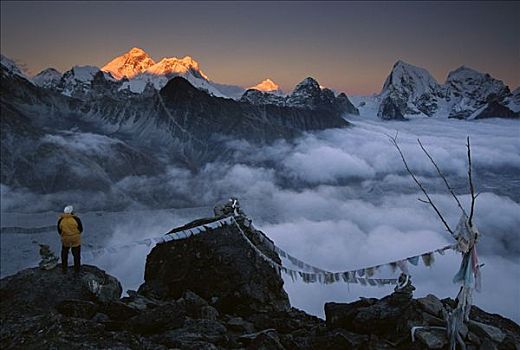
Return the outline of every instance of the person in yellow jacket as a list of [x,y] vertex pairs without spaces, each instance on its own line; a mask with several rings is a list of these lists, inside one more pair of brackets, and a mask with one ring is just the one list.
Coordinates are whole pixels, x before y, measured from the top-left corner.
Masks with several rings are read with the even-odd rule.
[[64,213],[60,215],[57,225],[57,230],[61,237],[62,247],[61,254],[62,270],[63,274],[67,272],[68,264],[68,259],[69,249],[71,249],[74,260],[74,273],[79,275],[81,262],[80,254],[81,244],[81,234],[83,231],[82,221],[73,213],[73,207],[69,205],[64,208]]

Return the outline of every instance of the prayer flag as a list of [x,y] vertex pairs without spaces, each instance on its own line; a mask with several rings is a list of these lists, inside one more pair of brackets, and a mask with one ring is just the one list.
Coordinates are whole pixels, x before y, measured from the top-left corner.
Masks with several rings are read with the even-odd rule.
[[421,257],[425,266],[429,266],[428,267],[432,265],[434,261],[434,256],[432,252],[427,253],[423,254],[422,253]]
[[410,257],[407,259],[412,265],[416,266],[418,265],[419,257],[420,256],[412,256],[414,257]]

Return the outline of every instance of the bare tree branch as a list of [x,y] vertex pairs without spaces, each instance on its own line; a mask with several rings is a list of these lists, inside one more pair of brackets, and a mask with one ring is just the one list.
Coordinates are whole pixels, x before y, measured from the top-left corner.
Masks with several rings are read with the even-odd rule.
[[467,216],[467,214],[461,204],[459,200],[455,194],[452,187],[449,184],[446,178],[432,157],[427,151],[421,142],[418,138],[417,141],[423,151],[427,156],[431,162],[434,166],[438,174],[442,179],[444,182],[448,190],[451,194],[457,203],[458,206],[461,210],[464,215]]
[[470,213],[468,221],[469,227],[473,227],[472,220],[474,213],[474,209],[476,197],[473,183],[472,178],[472,167],[471,158],[470,139],[468,135],[467,140],[467,145],[468,169],[468,178],[471,196],[471,206]]
[[429,202],[421,198],[418,198],[418,201],[423,202],[421,203],[429,204]]
[[396,133],[395,137],[390,137],[390,141],[391,141],[398,151],[400,155],[405,167],[407,171],[426,197],[427,199],[427,203],[431,205],[438,216],[446,228],[449,233],[454,234],[452,230],[447,223],[438,209],[434,204],[427,192],[423,186],[418,180],[414,174],[410,169],[402,152],[397,142],[397,138],[398,134]]

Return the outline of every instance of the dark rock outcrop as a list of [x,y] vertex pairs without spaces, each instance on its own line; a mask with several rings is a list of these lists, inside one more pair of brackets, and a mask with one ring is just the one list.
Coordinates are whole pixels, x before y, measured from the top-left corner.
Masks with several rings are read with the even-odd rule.
[[285,106],[285,97],[273,93],[265,92],[260,91],[255,89],[247,89],[241,97],[239,101],[249,103],[255,105],[268,105]]
[[[133,349],[320,349],[447,349],[448,343],[444,330],[425,328],[415,330],[415,343],[411,340],[410,331],[415,326],[440,327],[445,325],[443,314],[453,309],[455,302],[450,299],[439,300],[433,295],[418,299],[411,298],[411,293],[396,292],[381,299],[369,298],[346,304],[332,303],[325,304],[326,322],[289,306],[282,280],[274,268],[258,257],[235,226],[226,225],[185,239],[167,242],[157,245],[147,258],[145,282],[138,291],[128,291],[128,296],[118,299],[121,290],[117,280],[94,267],[85,266],[80,279],[76,280],[57,269],[51,270],[28,269],[0,281],[0,340],[3,349],[98,349],[102,348]],[[520,345],[520,327],[512,321],[473,307],[470,314],[470,320],[461,332],[468,349],[517,349]],[[243,219],[238,221],[242,229],[255,246],[275,261],[279,261],[262,232],[254,229]],[[211,219],[202,219],[183,226],[181,230],[207,223]],[[105,286],[105,297],[101,297],[99,286]]]
[[403,115],[400,109],[399,108],[391,98],[388,97],[384,99],[380,105],[378,114],[382,119],[387,120],[406,120]]
[[[147,258],[145,273],[145,283],[138,289],[141,294],[163,300],[179,299],[187,289],[212,302],[219,312],[244,316],[260,312],[284,311],[290,307],[288,297],[283,288],[283,282],[279,277],[275,269],[257,255],[242,237],[235,225],[228,225],[221,228],[209,231],[207,235],[200,235],[181,242],[174,241],[156,246]],[[266,244],[259,241],[260,233],[253,229],[244,227],[245,232],[253,241],[257,241],[258,247],[273,260],[280,262],[279,257],[270,250]],[[175,265],[174,269],[164,268]]]
[[[37,268],[27,269],[16,274],[5,278],[0,281],[0,295],[2,302],[9,305],[9,310],[23,310],[27,313],[37,314],[53,309],[64,301],[72,299],[86,301],[94,301],[107,302],[119,300],[123,289],[117,279],[94,266],[84,265],[79,277],[74,277],[71,271],[64,275],[59,267],[49,270],[42,270]],[[2,313],[7,310],[2,308]]]
[[474,119],[500,118],[513,119],[520,119],[520,112],[514,112],[510,109],[499,102],[495,100],[489,102],[484,109],[478,112]]
[[[453,311],[455,303],[452,299],[440,300],[432,295],[417,299],[404,300],[398,297],[397,292],[379,300],[374,298],[361,300],[350,304],[332,303],[325,304],[327,327],[334,329],[342,329],[359,334],[376,335],[395,346],[391,348],[438,349],[446,349],[449,343],[446,330],[440,329],[447,326],[443,314]],[[485,342],[489,342],[490,348],[501,349],[514,349],[520,345],[520,326],[509,320],[497,315],[490,315],[473,305],[469,323],[463,326],[461,332],[468,348],[477,348]],[[420,327],[413,333],[417,341],[411,342],[410,332],[413,327]],[[482,319],[483,316],[487,323],[476,321]],[[486,319],[487,315],[492,317]]]

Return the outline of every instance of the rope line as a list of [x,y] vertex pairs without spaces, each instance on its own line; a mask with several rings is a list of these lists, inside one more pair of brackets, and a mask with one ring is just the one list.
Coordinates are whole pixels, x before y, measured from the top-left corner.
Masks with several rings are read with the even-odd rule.
[[[362,285],[379,286],[390,284],[397,284],[397,278],[371,278],[378,269],[383,266],[390,266],[394,272],[397,268],[409,275],[407,263],[416,266],[421,258],[426,266],[430,266],[434,262],[433,253],[444,255],[446,250],[454,249],[453,245],[444,246],[438,249],[402,259],[378,265],[364,267],[353,270],[335,272],[326,270],[307,263],[291,255],[274,244],[265,234],[255,229],[261,242],[265,244],[282,259],[282,263],[276,262],[260,250],[247,236],[234,216],[224,218],[176,232],[169,233],[154,237],[133,241],[125,244],[81,252],[83,260],[87,262],[93,260],[106,253],[113,254],[125,249],[131,248],[140,245],[150,247],[152,243],[160,244],[174,240],[185,239],[205,232],[209,229],[216,229],[228,225],[235,225],[241,236],[257,255],[276,269],[279,274],[283,272],[289,275],[293,281],[299,278],[306,283],[322,283],[327,284],[339,282],[358,283]],[[287,261],[296,268],[287,267]]]
[[256,245],[254,245],[244,232],[233,216],[233,222],[238,229],[241,235],[244,239],[258,255],[276,269],[278,273],[283,272],[289,275],[294,281],[299,277],[306,283],[316,283],[316,282],[328,284],[338,282],[355,283],[359,283],[363,285],[380,286],[387,284],[397,284],[397,278],[383,279],[362,278],[346,274],[330,272],[320,269],[320,272],[316,272],[312,273],[288,268],[274,261],[263,253]]

